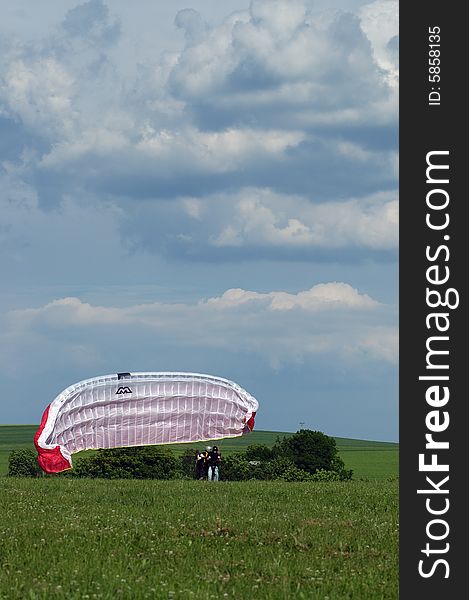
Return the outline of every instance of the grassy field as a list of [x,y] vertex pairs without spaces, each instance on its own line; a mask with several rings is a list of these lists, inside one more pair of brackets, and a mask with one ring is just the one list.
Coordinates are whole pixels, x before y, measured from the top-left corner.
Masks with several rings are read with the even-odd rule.
[[0,478],[0,597],[4,600],[80,600],[89,598],[139,600],[143,598],[197,600],[234,598],[238,599],[381,600],[398,598],[398,481],[358,481],[331,483],[162,481],[117,480],[18,479]]
[[[398,598],[398,444],[336,438],[339,451],[348,468],[354,468],[354,481],[333,483],[241,482],[104,480],[74,480],[62,478],[19,479],[0,477],[0,600],[80,600],[89,598],[139,600],[144,598],[194,600],[235,598],[239,600],[307,599],[312,600],[393,600]],[[13,448],[30,447],[37,427],[33,426],[0,426],[0,474],[6,475],[8,455]],[[223,454],[228,455],[254,443],[273,445],[277,438],[289,433],[256,431],[249,436],[218,442]],[[175,453],[181,453],[189,445],[171,445]]]

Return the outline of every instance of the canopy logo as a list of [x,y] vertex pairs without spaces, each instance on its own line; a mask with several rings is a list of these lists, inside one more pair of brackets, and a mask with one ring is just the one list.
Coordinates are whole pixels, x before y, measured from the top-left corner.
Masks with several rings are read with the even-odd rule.
[[125,394],[130,393],[131,395],[132,391],[128,386],[122,387],[122,386],[117,389],[116,394],[117,395]]

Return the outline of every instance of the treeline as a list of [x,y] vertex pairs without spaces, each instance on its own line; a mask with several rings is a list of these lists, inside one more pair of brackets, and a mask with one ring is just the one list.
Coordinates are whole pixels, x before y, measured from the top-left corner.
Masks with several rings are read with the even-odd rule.
[[262,445],[250,445],[245,452],[236,453],[224,459],[222,465],[223,478],[230,480],[247,480],[251,479],[266,480],[307,481],[335,481],[352,479],[352,470],[346,469],[343,460],[339,457],[335,439],[319,431],[301,430],[288,438],[278,439],[272,448]]
[[[317,481],[336,481],[352,479],[352,471],[345,468],[344,462],[338,455],[335,439],[319,431],[301,430],[287,438],[278,438],[272,449],[265,445],[256,444],[248,446],[246,450],[223,458],[220,470],[220,479],[233,481],[252,480]],[[105,449],[97,451],[91,456],[74,459],[74,470],[53,476],[102,478],[113,479],[128,478],[143,479],[195,479],[196,449],[187,449],[181,456],[177,456],[168,448],[157,446]],[[43,474],[38,465],[35,452],[28,449],[20,449],[10,452],[8,476],[25,477],[37,477]]]

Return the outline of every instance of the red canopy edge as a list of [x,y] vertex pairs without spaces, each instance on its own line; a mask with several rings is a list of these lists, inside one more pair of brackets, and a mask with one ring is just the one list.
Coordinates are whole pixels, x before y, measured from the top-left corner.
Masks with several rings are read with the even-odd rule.
[[245,433],[248,433],[252,431],[254,427],[255,423],[255,420],[256,412],[253,412],[250,418],[246,423]]
[[38,464],[44,472],[51,474],[61,472],[72,468],[71,462],[63,456],[58,445],[53,448],[44,448],[39,445],[39,438],[47,422],[49,413],[50,405],[48,405],[43,414],[40,426],[34,437],[34,443],[38,453]]

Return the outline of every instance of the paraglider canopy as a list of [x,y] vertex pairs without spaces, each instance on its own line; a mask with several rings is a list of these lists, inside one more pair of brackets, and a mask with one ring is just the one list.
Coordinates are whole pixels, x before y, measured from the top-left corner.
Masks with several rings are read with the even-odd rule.
[[72,468],[71,455],[82,450],[147,445],[195,442],[240,436],[248,433],[253,429],[258,403],[254,397],[234,382],[218,377],[204,374],[171,372],[167,373],[121,373],[88,379],[72,385],[59,394],[45,410],[38,430],[34,438],[40,467],[47,473],[56,473]]

